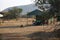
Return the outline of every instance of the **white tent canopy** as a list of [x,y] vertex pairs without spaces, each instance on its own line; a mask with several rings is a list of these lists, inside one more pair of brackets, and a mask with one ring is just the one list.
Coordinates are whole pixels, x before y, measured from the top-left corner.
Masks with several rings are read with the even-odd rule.
[[0,13],[0,18],[3,17],[2,13],[1,15]]

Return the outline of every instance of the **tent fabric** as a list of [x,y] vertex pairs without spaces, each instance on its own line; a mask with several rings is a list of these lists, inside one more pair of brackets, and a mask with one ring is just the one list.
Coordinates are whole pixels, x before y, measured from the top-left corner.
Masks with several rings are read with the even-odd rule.
[[0,17],[1,17],[5,16],[3,14],[5,13],[0,12]]
[[41,11],[36,9],[36,10],[33,11],[27,14],[28,15],[36,15],[34,16],[38,15],[42,15],[43,11],[42,13]]

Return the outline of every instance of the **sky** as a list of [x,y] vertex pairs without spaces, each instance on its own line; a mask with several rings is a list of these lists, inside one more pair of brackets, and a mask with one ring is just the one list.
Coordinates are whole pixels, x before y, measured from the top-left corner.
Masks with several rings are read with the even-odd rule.
[[0,12],[9,7],[18,6],[22,5],[26,5],[34,3],[32,0],[0,0]]

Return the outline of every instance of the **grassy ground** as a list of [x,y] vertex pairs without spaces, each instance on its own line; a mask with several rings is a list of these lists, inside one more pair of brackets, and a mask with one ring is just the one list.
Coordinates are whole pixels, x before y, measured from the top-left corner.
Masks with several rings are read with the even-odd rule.
[[24,25],[30,24],[31,25],[33,20],[36,20],[33,18],[27,18],[29,19],[25,18],[19,18],[18,20],[14,19],[15,20],[7,20],[9,21],[5,20],[2,24],[1,22],[0,26],[13,26],[22,25],[26,26]]
[[[1,24],[0,27],[3,26],[3,27],[6,26],[11,26],[11,28],[8,27],[9,28],[0,28],[0,39],[3,40],[60,40],[60,30],[57,29],[60,29],[60,25],[57,25],[55,30],[54,31],[55,25],[48,25],[42,26],[44,25],[40,26],[34,26],[22,27],[23,28],[19,27],[16,26],[16,28],[12,28],[14,25],[21,25],[21,23],[20,23],[21,21],[23,25],[24,23],[22,21],[25,21],[26,22],[25,19],[22,20],[17,20],[19,21],[13,20],[15,21],[9,20],[10,21],[5,21],[5,23]],[[30,21],[34,19],[28,19],[30,24],[32,23],[32,21]],[[11,23],[10,24],[10,22],[11,22]],[[26,24],[28,23],[25,23]]]
[[[60,40],[60,29],[59,31],[57,30],[54,31],[54,28],[51,29],[52,26],[28,26],[30,27],[17,28],[0,28],[0,37],[4,40]],[[48,28],[48,29],[47,30],[47,28]],[[58,35],[59,35],[59,36],[58,37]]]

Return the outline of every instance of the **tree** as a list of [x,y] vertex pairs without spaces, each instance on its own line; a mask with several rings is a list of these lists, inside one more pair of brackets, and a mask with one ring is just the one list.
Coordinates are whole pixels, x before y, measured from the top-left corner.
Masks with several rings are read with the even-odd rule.
[[43,17],[45,19],[49,19],[49,18],[51,15],[49,13],[51,6],[51,5],[48,0],[35,0],[35,2],[36,6],[40,9],[39,10],[43,12],[42,18]]
[[36,7],[37,5],[41,12],[42,10],[43,12],[48,10],[49,8],[50,10],[50,5],[48,1],[49,0],[35,0]]
[[[50,8],[49,12],[50,10],[50,12],[55,14],[56,12],[57,14],[60,13],[60,0],[37,0],[36,3],[36,4],[40,10],[41,8],[43,11],[46,7],[48,10]],[[49,5],[50,3],[50,7],[46,5],[47,3]],[[45,7],[43,6],[45,5]]]
[[[53,16],[55,15],[59,15],[60,11],[60,0],[35,0],[36,2],[36,6],[39,6],[37,7],[41,10],[39,11],[43,10],[43,12],[46,11],[44,12],[48,11],[49,14]],[[46,10],[47,9],[49,10]]]
[[60,0],[49,0],[49,2],[51,5],[51,11],[55,13],[53,14],[57,13],[58,15],[60,12]]
[[5,13],[5,18],[11,19],[16,18],[18,18],[19,17],[21,12],[22,12],[22,9],[20,8],[14,7],[14,8],[7,10],[9,11]]
[[[44,13],[45,13],[45,14],[44,14],[45,16],[43,18],[47,18],[48,17],[48,18],[51,18],[54,17],[54,21],[57,18],[57,16],[60,16],[60,0],[37,0],[37,2],[36,2],[36,6],[38,6],[39,9],[40,9],[40,11],[43,10]],[[49,6],[46,5],[47,3]],[[45,10],[47,8],[48,10]],[[46,14],[46,11],[47,11],[47,14]],[[49,14],[48,16],[47,14]],[[45,6],[44,6],[45,5]],[[46,15],[45,14],[46,14]],[[57,20],[56,20],[57,21]]]

